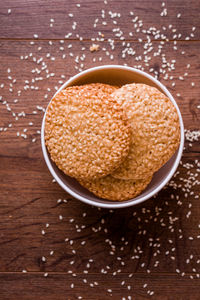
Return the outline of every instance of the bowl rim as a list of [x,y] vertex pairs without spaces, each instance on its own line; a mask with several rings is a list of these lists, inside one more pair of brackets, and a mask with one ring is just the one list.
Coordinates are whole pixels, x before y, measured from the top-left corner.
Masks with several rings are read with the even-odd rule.
[[176,159],[169,173],[159,186],[158,186],[149,193],[139,199],[119,202],[103,203],[88,199],[84,197],[73,191],[63,183],[52,167],[52,163],[48,155],[44,139],[44,131],[46,112],[47,108],[43,117],[41,129],[41,143],[43,155],[48,168],[50,172],[60,186],[68,193],[75,198],[85,203],[98,207],[111,209],[118,208],[123,208],[136,205],[141,203],[149,199],[159,192],[163,187],[167,184],[174,174],[179,164],[182,154],[184,146],[184,129],[183,120],[178,106],[175,100],[171,94],[163,84],[156,79],[151,75],[145,72],[132,67],[120,65],[103,65],[101,66],[94,67],[83,71],[68,79],[55,93],[52,98],[66,86],[70,86],[73,81],[82,76],[86,74],[91,72],[96,71],[103,69],[121,69],[125,70],[130,71],[143,76],[147,78],[159,87],[169,98],[176,108],[179,117],[180,133],[180,142]]

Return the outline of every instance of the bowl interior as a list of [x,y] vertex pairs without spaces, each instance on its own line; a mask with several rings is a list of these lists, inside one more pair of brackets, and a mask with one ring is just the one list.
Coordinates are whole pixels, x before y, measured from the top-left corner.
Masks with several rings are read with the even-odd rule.
[[69,84],[68,84],[64,86],[78,85],[82,85],[88,83],[108,83],[106,84],[121,86],[130,83],[143,83],[156,87],[160,90],[162,91],[152,80],[146,77],[142,74],[134,72],[131,70],[127,69],[123,69],[115,67],[109,67],[107,68],[98,68],[82,74],[76,78],[72,79]]
[[[75,197],[87,203],[102,207],[113,208],[129,206],[139,203],[153,196],[171,177],[175,171],[182,153],[183,143],[183,136],[182,139],[182,144],[180,144],[179,148],[167,163],[155,173],[150,183],[144,191],[138,196],[133,199],[121,202],[108,201],[97,197],[84,188],[74,179],[66,175],[61,171],[57,167],[51,160],[44,143],[44,138],[42,137],[42,146],[45,159],[50,171],[57,181],[64,189]],[[59,91],[67,86],[78,85],[97,82],[111,84],[120,86],[129,83],[137,82],[138,83],[143,83],[157,87],[161,91],[169,96],[169,93],[164,86],[160,85],[160,83],[156,83],[152,77],[152,79],[136,70],[123,68],[109,66],[104,68],[95,68],[77,75],[66,82],[59,90]],[[42,128],[42,136],[44,135],[44,124],[45,116],[44,116]],[[183,127],[182,129],[182,136],[183,134]],[[179,116],[181,118],[180,113]]]

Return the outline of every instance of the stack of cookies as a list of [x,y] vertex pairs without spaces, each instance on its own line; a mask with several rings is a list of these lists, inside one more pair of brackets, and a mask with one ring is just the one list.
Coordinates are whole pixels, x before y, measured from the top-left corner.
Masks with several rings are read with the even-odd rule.
[[51,101],[47,109],[45,121],[45,142],[51,157],[58,167],[67,175],[76,178],[80,184],[100,198],[116,201],[121,201],[134,198],[144,190],[150,182],[154,173],[167,162],[179,146],[180,138],[179,118],[176,109],[170,100],[156,88],[144,84],[134,83],[119,87],[98,83],[93,83],[80,86],[69,87],[59,92]]

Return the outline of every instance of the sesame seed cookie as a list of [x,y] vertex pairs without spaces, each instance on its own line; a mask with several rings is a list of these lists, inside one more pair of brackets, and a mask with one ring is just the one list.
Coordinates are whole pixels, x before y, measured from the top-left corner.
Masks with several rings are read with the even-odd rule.
[[45,120],[45,142],[51,157],[51,158],[64,173],[72,177],[88,179],[98,178],[107,175],[120,165],[127,155],[130,147],[131,135],[130,125],[128,124],[126,115],[115,99],[111,99],[110,94],[118,88],[105,84],[96,83],[80,86],[73,86],[62,90],[52,99],[47,109]]
[[180,137],[179,118],[175,107],[168,97],[167,97],[156,88],[143,84],[128,84],[115,91],[112,96],[124,109],[129,120],[132,130],[132,141],[129,154],[125,160],[118,169],[116,169],[112,175],[113,177],[121,179],[141,179],[150,176],[168,161],[177,149],[180,141]]
[[112,177],[112,175],[108,175],[108,176],[98,179],[93,180],[91,181],[79,180],[79,183],[90,191],[97,196],[104,199],[115,201],[122,201],[131,199],[135,197],[141,193],[147,186],[150,182],[153,176],[149,176],[149,177],[145,179],[135,180],[123,180]]

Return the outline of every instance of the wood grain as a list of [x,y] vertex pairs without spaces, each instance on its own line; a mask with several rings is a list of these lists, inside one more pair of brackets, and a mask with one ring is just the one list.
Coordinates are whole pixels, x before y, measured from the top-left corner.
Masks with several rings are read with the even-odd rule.
[[[133,278],[128,278],[128,274],[118,274],[113,281],[113,275],[95,275],[95,281],[94,280],[94,274],[87,274],[87,277],[83,275],[78,275],[75,277],[66,273],[51,273],[48,277],[44,278],[41,273],[32,273],[28,274],[10,273],[5,274],[1,273],[0,275],[0,279],[1,296],[6,300],[11,300],[23,297],[24,299],[31,300],[36,298],[41,299],[47,299],[52,300],[56,298],[61,300],[70,299],[77,299],[81,296],[82,298],[91,300],[96,299],[101,300],[103,294],[103,299],[109,299],[113,297],[116,299],[121,299],[120,295],[122,295],[126,298],[132,295],[132,299],[141,300],[146,300],[150,298],[146,291],[152,291],[152,287],[157,294],[156,299],[161,300],[184,300],[188,299],[193,300],[198,300],[199,298],[198,280],[196,279],[190,281],[187,279],[179,278],[175,275],[161,274],[163,275],[151,274],[151,279],[142,274],[136,274]],[[142,286],[146,283],[147,287],[143,290]],[[72,289],[70,285],[74,283],[74,287]],[[131,290],[128,290],[127,286],[131,286]],[[82,282],[87,278],[87,283]],[[125,282],[123,286],[121,284],[124,280]],[[165,292],[164,296],[162,293],[163,289]],[[19,286],[16,291],[15,286]],[[151,298],[155,299],[154,294]],[[109,288],[112,292],[108,292]],[[90,284],[94,285],[92,288]],[[99,284],[95,285],[94,282]]]
[[[33,34],[38,34],[39,38],[46,39],[63,39],[68,33],[72,33],[71,39],[77,39],[76,34],[72,28],[72,23],[76,21],[77,25],[78,34],[85,39],[90,39],[98,36],[99,31],[105,34],[105,38],[109,38],[112,30],[120,27],[126,39],[137,39],[144,36],[135,32],[132,20],[137,16],[139,20],[143,20],[143,25],[142,29],[148,29],[154,27],[169,38],[172,39],[174,34],[171,30],[175,28],[181,33],[180,39],[185,40],[185,36],[190,36],[191,30],[195,25],[197,34],[190,39],[200,39],[199,31],[200,27],[199,22],[200,15],[199,10],[199,1],[193,0],[189,2],[186,0],[174,0],[166,1],[166,6],[162,7],[163,1],[155,0],[152,2],[147,0],[143,1],[130,1],[110,0],[106,6],[103,1],[95,0],[79,0],[78,2],[61,0],[52,0],[45,2],[18,0],[14,1],[8,0],[6,2],[2,1],[1,6],[1,38],[15,38],[20,39],[33,38]],[[121,13],[120,17],[111,18],[109,11],[113,13]],[[167,16],[160,17],[160,15],[164,8],[167,8]],[[162,26],[168,27],[172,23],[173,28],[166,30],[162,30]],[[53,27],[49,27],[51,22],[52,17],[54,20]],[[95,19],[98,19],[97,26],[94,28]],[[105,10],[105,19],[102,15],[102,10]],[[134,32],[133,37],[129,36],[129,32]],[[134,11],[134,16],[130,16],[130,11]],[[181,13],[181,18],[177,18],[177,13]],[[80,3],[80,7],[76,7],[76,3]],[[8,12],[9,8],[12,10],[10,15]],[[73,18],[68,15],[73,13]],[[106,21],[106,26],[102,23]],[[115,25],[113,21],[117,22]]]
[[[186,139],[183,157],[176,176],[171,181],[157,196],[135,207],[113,211],[91,207],[73,198],[62,190],[57,183],[53,182],[42,155],[40,141],[40,131],[43,114],[41,107],[45,108],[58,87],[71,76],[83,69],[105,64],[124,64],[140,68],[154,75],[158,72],[158,79],[171,91],[179,105],[186,130],[199,130],[200,112],[198,107],[200,94],[199,77],[200,64],[199,60],[200,38],[199,22],[200,12],[199,1],[189,1],[170,0],[162,7],[162,1],[108,1],[108,5],[101,1],[50,1],[46,2],[18,0],[14,1],[1,1],[0,16],[0,62],[0,128],[4,128],[0,133],[0,299],[6,300],[19,299],[79,299],[124,299],[145,300],[150,298],[158,300],[199,299],[200,289],[200,260],[199,205],[200,175],[198,163],[200,155],[200,145],[198,139],[191,142]],[[136,15],[143,21],[142,30],[154,26],[158,29],[167,26],[165,33],[169,41],[161,42],[162,37],[151,36],[153,50],[148,54],[149,61],[145,61],[144,42],[147,36],[139,32],[135,32],[133,19]],[[89,50],[93,37],[97,37],[100,30],[104,35],[104,41],[99,41],[100,51],[92,53]],[[122,58],[122,53],[128,42],[136,54]],[[163,67],[162,56],[153,55],[162,44],[163,53],[169,65]],[[121,29],[125,38],[125,44],[111,30],[118,27]],[[121,13],[121,18],[111,18],[108,11]],[[168,15],[161,18],[160,13],[166,6]],[[109,37],[114,40],[114,51],[110,50]],[[192,31],[192,27],[196,27],[190,40],[184,40]],[[171,32],[175,27],[182,36],[173,37],[176,32]],[[159,71],[163,68],[172,78],[165,78],[165,74]],[[171,61],[175,59],[175,70],[170,70]],[[67,40],[64,35],[73,31],[72,36]],[[78,23],[76,30],[71,29],[74,21]],[[96,29],[93,26],[95,18],[99,19]],[[16,135],[18,134],[27,134],[27,139]],[[49,26],[51,18],[54,18],[53,27]],[[106,17],[102,19],[102,10],[105,10]],[[33,34],[38,34],[39,39],[33,39]],[[107,27],[101,23],[107,20]],[[130,16],[130,11],[134,11],[134,16]],[[84,39],[79,40],[77,33]],[[176,18],[180,12],[182,17]],[[170,23],[173,27],[167,28]],[[133,36],[128,35],[133,31]]]
[[[58,87],[70,77],[77,73],[75,58],[84,54],[86,56],[83,62],[83,69],[111,63],[126,64],[135,67],[142,65],[144,71],[148,72],[152,69],[155,70],[160,69],[163,63],[160,56],[152,56],[148,66],[144,63],[135,61],[135,57],[143,56],[143,48],[139,42],[134,42],[131,44],[136,53],[134,57],[130,55],[123,59],[122,52],[124,48],[120,42],[116,42],[114,52],[109,52],[114,56],[112,61],[105,53],[104,48],[108,48],[108,44],[104,42],[100,43],[100,51],[94,54],[89,52],[89,48],[92,42],[66,41],[62,46],[64,50],[60,50],[61,45],[58,41],[54,41],[53,45],[49,45],[48,41],[36,41],[34,45],[30,45],[30,42],[22,41],[0,41],[0,58],[2,62],[0,73],[1,79],[1,83],[5,83],[5,88],[1,92],[3,99],[7,100],[14,112],[17,113],[23,111],[27,114],[26,118],[20,118],[16,125],[19,130],[24,126],[34,119],[34,127],[40,128],[42,113],[38,111],[39,116],[32,113],[36,108],[37,104],[45,108],[55,92],[55,87]],[[185,127],[188,129],[193,129],[198,128],[199,122],[199,110],[197,106],[199,102],[199,93],[198,76],[200,67],[199,56],[200,41],[195,41],[190,43],[178,42],[178,50],[174,50],[172,42],[165,43],[163,53],[166,53],[166,58],[170,63],[172,59],[176,59],[175,70],[168,71],[169,76],[173,76],[173,79],[169,80],[163,79],[166,77],[161,73],[157,75],[159,79],[171,92],[180,106],[180,110],[183,115]],[[42,61],[39,65],[33,61],[34,57],[37,61],[42,57],[50,73],[55,75],[47,79],[45,69],[40,75],[31,72],[37,68],[40,70],[42,66]],[[43,79],[35,82],[33,86],[38,87],[38,91],[29,89],[24,91],[25,82],[28,78],[31,87],[31,80],[42,76]],[[8,125],[8,117],[10,113],[6,111],[6,107],[4,106],[4,114],[1,118],[1,125]],[[9,93],[9,85],[8,76],[13,78],[17,78],[17,82],[13,85],[13,92]],[[158,49],[159,43],[153,42],[154,52]],[[51,59],[46,57],[49,52],[52,58],[57,58],[52,62]],[[17,96],[17,90],[22,90],[21,97]],[[14,105],[13,101],[16,98],[20,101]],[[11,68],[11,73],[7,73],[7,68]],[[21,60],[21,56],[29,58]],[[186,68],[189,63],[191,68]],[[195,86],[190,86],[193,81]],[[82,47],[84,47],[85,51],[81,51]],[[171,86],[175,81],[175,87]],[[50,93],[46,90],[50,87]],[[9,61],[6,59],[9,54]],[[180,75],[184,80],[179,79]],[[27,104],[25,107],[24,102],[25,100]],[[60,78],[63,74],[65,78]],[[47,95],[46,100],[43,95]],[[73,52],[74,56],[69,55]],[[61,57],[65,54],[66,58]],[[32,131],[34,129],[28,128]],[[67,48],[71,45],[70,49]],[[41,47],[41,50],[37,50]]]

